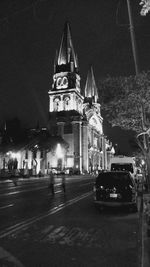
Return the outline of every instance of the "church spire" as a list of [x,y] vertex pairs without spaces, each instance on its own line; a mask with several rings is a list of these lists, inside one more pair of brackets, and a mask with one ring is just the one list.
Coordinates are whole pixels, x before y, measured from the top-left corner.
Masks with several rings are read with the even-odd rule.
[[97,103],[98,98],[98,94],[97,87],[95,81],[95,79],[92,66],[90,66],[90,69],[89,69],[86,81],[85,90],[85,98],[90,100],[95,103]]
[[65,67],[66,66],[68,70],[72,71],[71,72],[75,70],[77,71],[78,69],[78,65],[77,58],[75,54],[73,45],[72,41],[71,34],[70,26],[68,22],[66,22],[64,28],[63,34],[59,51],[57,59],[55,63],[56,64],[56,68],[57,70],[57,66],[60,70],[60,71],[64,69]]

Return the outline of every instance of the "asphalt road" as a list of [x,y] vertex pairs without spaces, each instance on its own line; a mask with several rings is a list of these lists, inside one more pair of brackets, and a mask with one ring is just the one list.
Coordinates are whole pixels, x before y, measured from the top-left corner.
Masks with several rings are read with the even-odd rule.
[[5,183],[0,185],[0,267],[4,266],[33,267],[86,267],[90,266],[94,267],[135,267],[139,266],[139,217],[138,213],[132,213],[127,210],[118,210],[107,209],[101,212],[94,207],[92,194],[93,178],[67,178],[66,185],[66,195],[62,192],[61,180],[57,180],[55,186],[55,194],[54,198],[48,188],[48,179],[28,181],[19,181],[17,188],[11,183]]

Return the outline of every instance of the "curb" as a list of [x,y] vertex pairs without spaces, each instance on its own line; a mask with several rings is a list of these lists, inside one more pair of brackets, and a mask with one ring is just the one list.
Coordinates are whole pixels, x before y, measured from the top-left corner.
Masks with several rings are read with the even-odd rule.
[[143,194],[143,232],[142,230],[143,234],[143,262],[142,267],[149,267],[150,265],[150,194],[146,193],[147,194]]
[[147,229],[147,236],[150,237],[150,194],[146,194],[142,197],[144,197],[143,210],[145,218]]

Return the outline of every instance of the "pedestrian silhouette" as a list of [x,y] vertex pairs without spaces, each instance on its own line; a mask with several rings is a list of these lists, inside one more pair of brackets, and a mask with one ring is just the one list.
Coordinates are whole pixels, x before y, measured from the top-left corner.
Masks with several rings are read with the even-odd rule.
[[14,179],[13,178],[13,182],[16,187],[18,185],[16,180]]
[[63,191],[65,194],[66,190],[66,185],[65,176],[65,172],[63,170],[62,175],[62,185]]
[[16,177],[12,176],[11,178],[14,185],[17,186],[18,185],[17,182]]
[[14,185],[17,186],[18,185],[17,180],[16,174],[16,170],[12,170],[11,178]]
[[52,195],[54,195],[55,194],[54,189],[54,175],[51,169],[49,176],[50,179],[49,184],[49,188],[51,191]]

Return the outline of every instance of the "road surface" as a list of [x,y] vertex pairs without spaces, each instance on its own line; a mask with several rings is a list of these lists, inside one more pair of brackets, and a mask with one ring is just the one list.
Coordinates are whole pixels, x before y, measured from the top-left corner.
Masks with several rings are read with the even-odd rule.
[[20,180],[16,188],[12,182],[0,183],[0,266],[49,267],[73,267],[101,267],[137,267],[139,263],[139,217],[138,213],[133,213],[128,210],[115,209],[117,210],[107,209],[102,212],[96,209],[93,203],[92,189],[94,180],[94,177],[83,177],[69,177],[66,181],[66,195],[64,195],[61,185],[61,179],[57,179],[55,186],[55,194],[54,198],[48,188],[48,179],[37,179],[31,181]]

